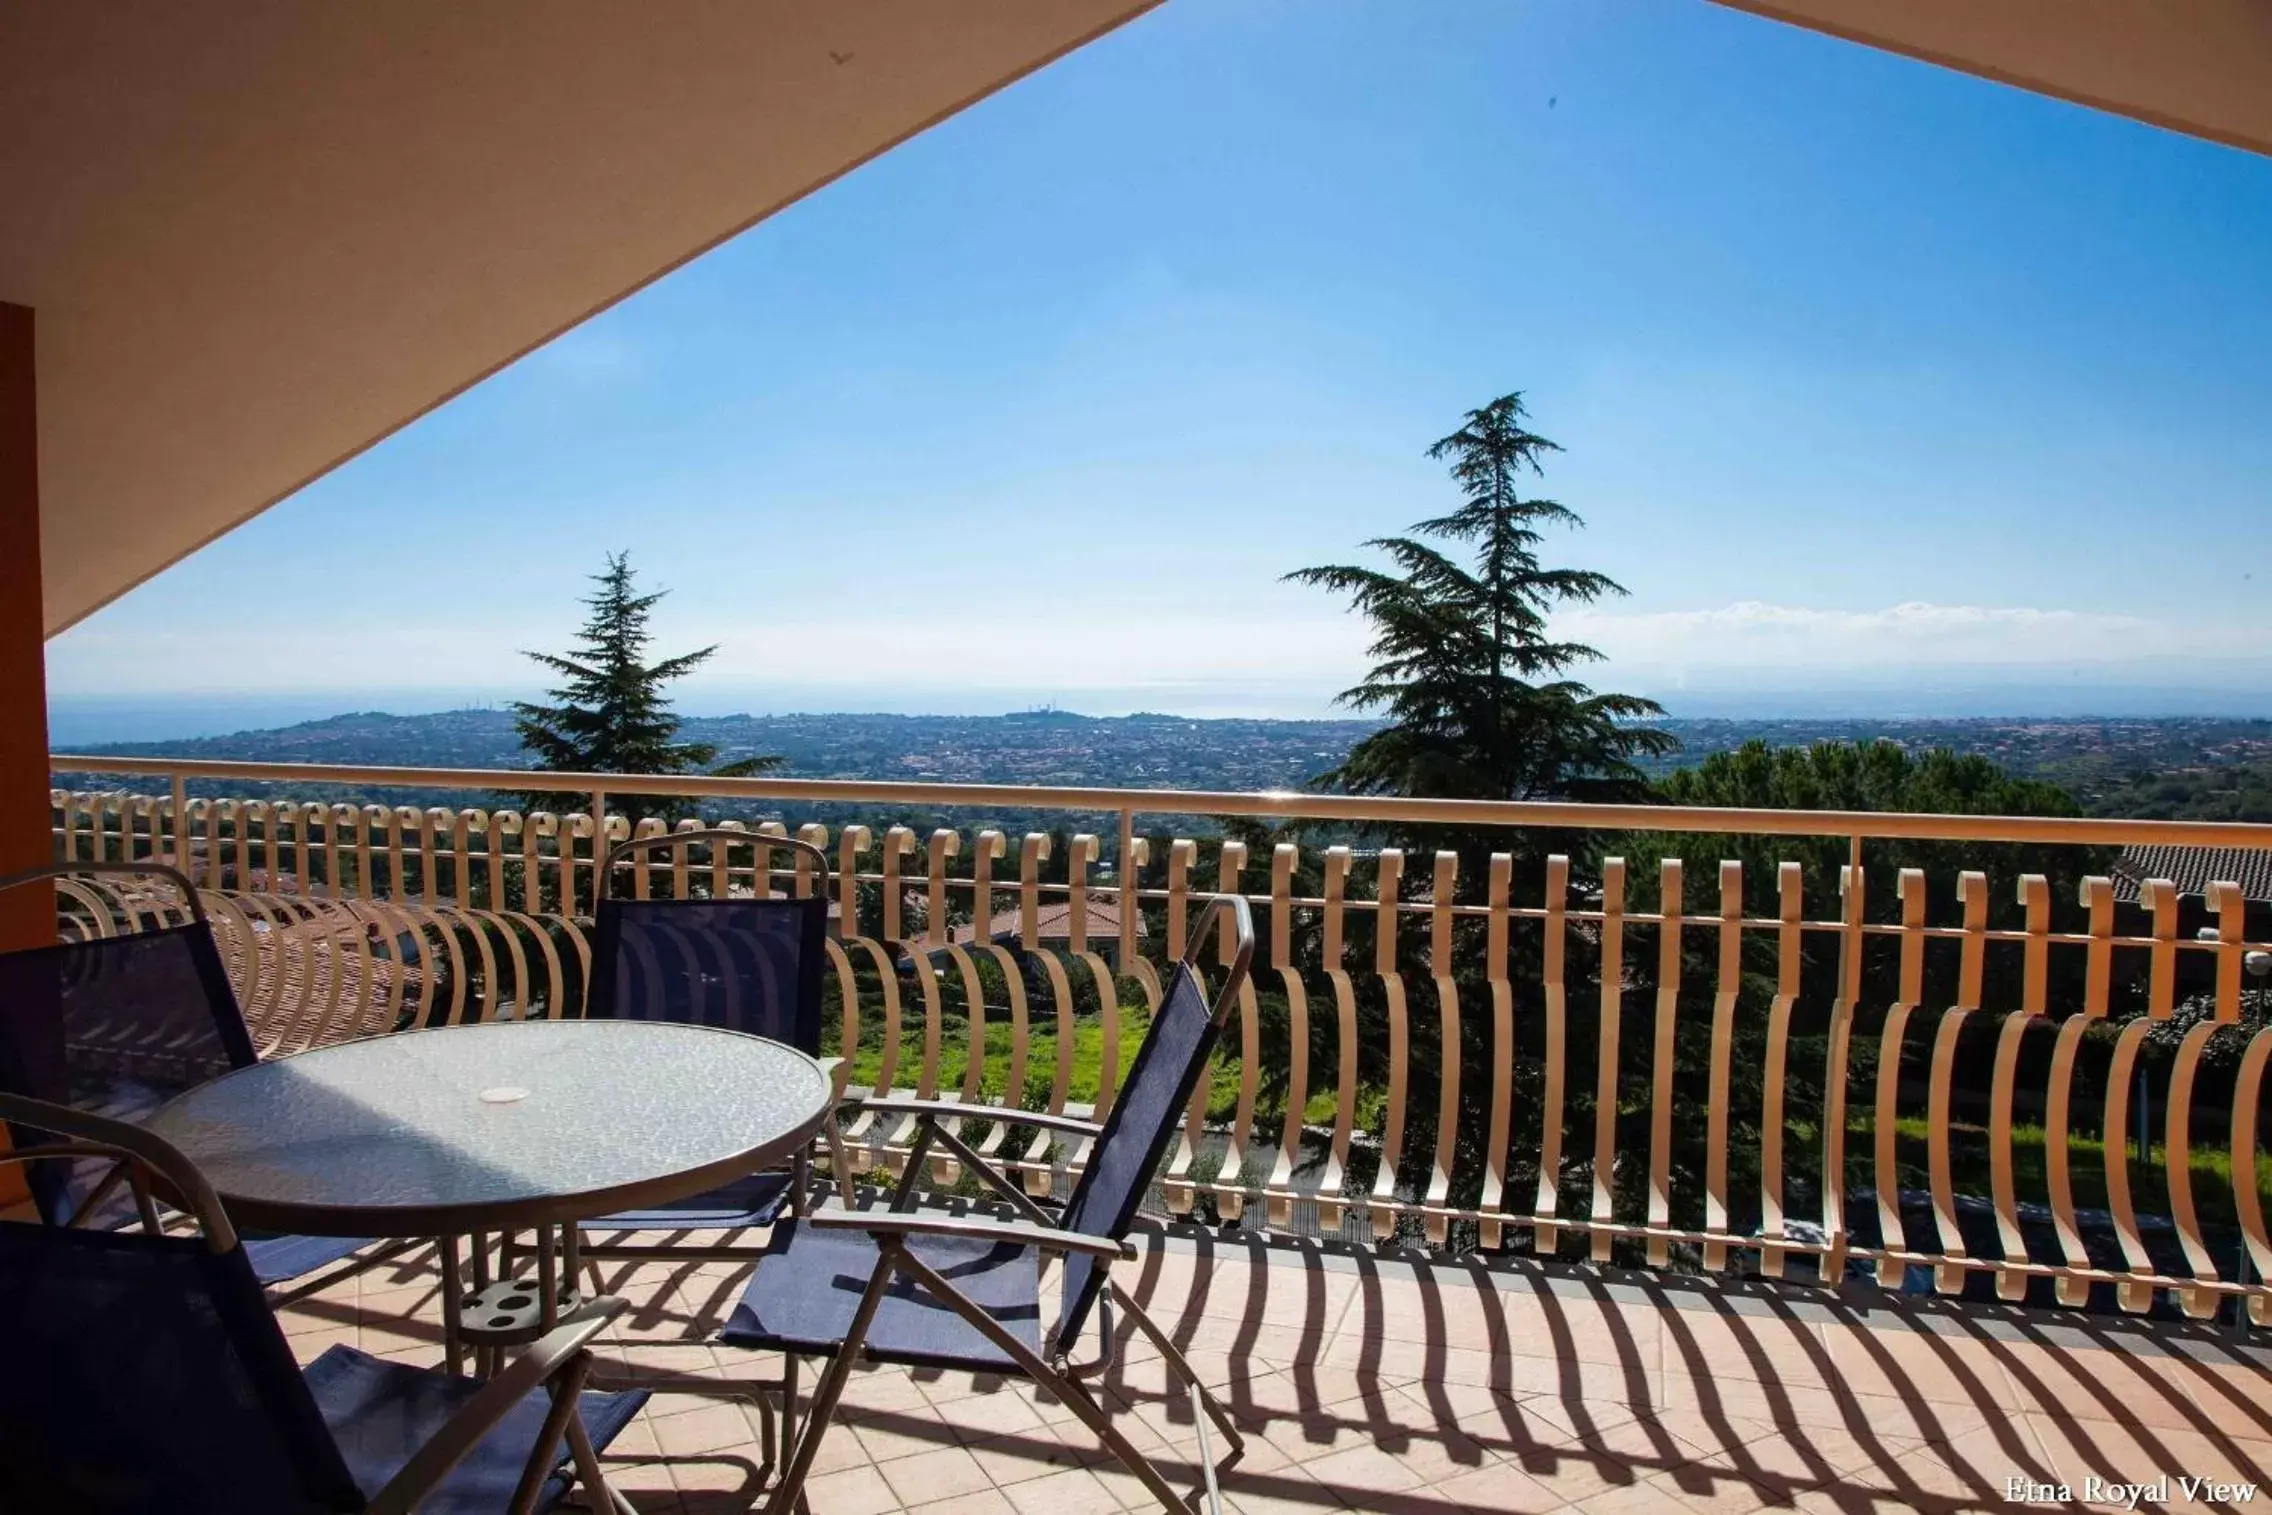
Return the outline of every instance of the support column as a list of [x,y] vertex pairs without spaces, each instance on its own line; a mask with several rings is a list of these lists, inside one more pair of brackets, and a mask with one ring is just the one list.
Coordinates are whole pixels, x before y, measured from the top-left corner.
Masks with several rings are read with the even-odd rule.
[[[49,795],[36,420],[33,311],[0,301],[0,875],[40,864],[50,858],[52,846]],[[54,941],[53,905],[48,890],[31,889],[0,894],[0,951],[42,946]],[[18,1169],[0,1169],[0,1207],[25,1198]]]
[[[52,847],[49,793],[32,310],[0,302],[0,875],[48,861]],[[0,951],[39,946],[54,940],[52,904],[39,890],[0,894]]]

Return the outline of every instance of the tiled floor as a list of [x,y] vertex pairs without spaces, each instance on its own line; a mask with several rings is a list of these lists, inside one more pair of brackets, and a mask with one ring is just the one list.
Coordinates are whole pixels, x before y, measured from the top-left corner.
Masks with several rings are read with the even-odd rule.
[[[2008,1510],[2030,1495],[2054,1508],[2122,1508],[2123,1496],[2084,1483],[2169,1480],[2166,1508],[2258,1508],[2272,1498],[2188,1498],[2182,1478],[2272,1486],[2272,1352],[2238,1350],[2217,1333],[2068,1317],[1840,1303],[1819,1294],[1718,1289],[1704,1284],[1401,1261],[1199,1237],[1158,1238],[1126,1276],[1243,1423],[1246,1453],[1222,1478],[1225,1506],[1252,1515],[1355,1510],[1447,1515],[1460,1511]],[[1067,1411],[1020,1384],[890,1368],[860,1371],[808,1485],[814,1514],[1069,1515],[1157,1508]],[[641,1511],[733,1512],[762,1504],[765,1418],[735,1384],[776,1373],[777,1359],[705,1345],[741,1288],[731,1265],[607,1264],[606,1285],[634,1302],[602,1355],[611,1380],[636,1379],[657,1393],[606,1459],[612,1480]],[[303,1357],[336,1340],[427,1364],[438,1361],[438,1313],[431,1261],[412,1257],[297,1305],[284,1318]],[[1115,1419],[1183,1487],[1199,1483],[1195,1431],[1158,1358],[1133,1336],[1106,1382]]]

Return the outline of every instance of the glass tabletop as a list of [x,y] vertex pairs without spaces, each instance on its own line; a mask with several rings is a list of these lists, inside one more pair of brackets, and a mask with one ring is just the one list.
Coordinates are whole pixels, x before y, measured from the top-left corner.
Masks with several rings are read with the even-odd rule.
[[427,1236],[582,1219],[692,1195],[786,1157],[816,1135],[830,1106],[830,1078],[812,1058],[781,1044],[721,1029],[629,1020],[498,1022],[391,1034],[303,1053],[231,1072],[171,1100],[144,1123],[203,1169],[240,1225],[300,1233],[347,1236]]

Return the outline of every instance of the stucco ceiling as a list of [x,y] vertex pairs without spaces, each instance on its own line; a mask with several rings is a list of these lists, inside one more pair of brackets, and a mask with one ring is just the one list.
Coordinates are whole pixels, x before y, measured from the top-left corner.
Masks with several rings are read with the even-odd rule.
[[[1149,7],[1153,0],[571,0],[103,0],[0,0],[0,297],[36,310],[46,628],[58,631],[523,353],[887,147]],[[1725,0],[1741,8],[2259,151],[2272,151],[2272,0]],[[448,567],[448,543],[394,541],[380,519],[363,543],[314,543],[296,570]]]
[[[678,0],[659,6],[612,0],[104,0],[99,5],[6,0],[0,27],[0,298],[35,309],[46,623],[51,635],[541,342],[851,167],[1148,7],[1154,0]],[[296,572],[446,567],[448,543],[397,541],[377,519],[362,543],[314,543]]]
[[1720,0],[1737,8],[2260,153],[2272,154],[2272,0]]

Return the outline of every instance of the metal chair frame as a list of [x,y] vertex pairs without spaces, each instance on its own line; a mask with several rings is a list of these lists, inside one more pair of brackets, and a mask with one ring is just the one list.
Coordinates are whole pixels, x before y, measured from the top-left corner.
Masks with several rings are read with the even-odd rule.
[[[577,1321],[558,1328],[526,1351],[469,1398],[364,1506],[366,1515],[411,1515],[507,1414],[539,1386],[545,1389],[552,1403],[510,1506],[513,1515],[527,1515],[551,1471],[563,1438],[587,1495],[603,1496],[614,1515],[637,1515],[632,1505],[609,1485],[579,1410],[579,1398],[593,1367],[589,1342],[626,1306],[623,1300],[606,1300]],[[72,1140],[0,1152],[0,1164],[25,1164],[67,1156],[110,1155],[131,1171],[137,1194],[158,1187],[195,1222],[211,1252],[226,1255],[241,1242],[216,1192],[199,1169],[177,1148],[143,1128],[17,1095],[0,1093],[0,1120]]]
[[[596,908],[623,897],[614,892],[617,870],[631,866],[642,852],[707,844],[721,848],[737,844],[790,851],[811,861],[816,894],[824,911],[832,898],[828,854],[810,842],[781,835],[728,828],[710,828],[631,839],[610,849],[600,873]],[[571,1277],[577,1262],[601,1260],[748,1261],[764,1255],[764,1248],[745,1244],[591,1242],[580,1233],[594,1223],[586,1221],[569,1239]],[[810,1152],[800,1151],[792,1160],[788,1202],[791,1214],[805,1216],[812,1185]],[[834,1115],[824,1129],[836,1186],[848,1202],[851,1192],[849,1169]],[[824,1070],[832,1072],[841,1059],[818,1058]],[[592,982],[598,985],[600,968],[595,961]]]
[[[95,862],[71,861],[54,862],[0,876],[0,894],[33,883],[87,876],[153,877],[165,880],[179,893],[188,919],[182,923],[212,929],[199,889],[183,871],[165,862],[124,860]],[[311,1278],[272,1286],[267,1291],[274,1303],[287,1304],[320,1292],[394,1258],[420,1244],[413,1240],[386,1243],[366,1249],[329,1270],[319,1268]],[[71,1224],[80,1225],[117,1187],[128,1167],[121,1163],[90,1194]],[[137,1207],[144,1225],[151,1226],[156,1217],[146,1193],[136,1190]],[[145,919],[141,913],[121,908],[121,915],[139,928]],[[229,1008],[242,1026],[245,1020],[232,988]],[[247,1046],[251,1045],[248,1025]]]
[[[806,1218],[814,1228],[864,1230],[878,1242],[878,1258],[848,1330],[816,1387],[801,1433],[796,1428],[797,1353],[784,1353],[782,1435],[794,1447],[766,1508],[768,1515],[785,1515],[800,1500],[803,1484],[881,1303],[894,1281],[904,1277],[950,1308],[1010,1357],[1020,1370],[1065,1403],[1168,1511],[1184,1511],[1187,1501],[1113,1424],[1082,1380],[1098,1375],[1111,1364],[1115,1306],[1152,1342],[1186,1387],[1199,1440],[1207,1503],[1219,1511],[1218,1472],[1242,1456],[1245,1441],[1229,1413],[1203,1383],[1172,1339],[1110,1274],[1111,1263],[1138,1255],[1133,1243],[1072,1232],[943,1123],[970,1118],[1012,1122],[1093,1141],[1104,1133],[1102,1123],[942,1101],[892,1098],[859,1102],[867,1111],[912,1117],[919,1127],[888,1211],[825,1211]],[[1045,1341],[1046,1356],[1035,1352],[909,1248],[909,1239],[924,1236],[981,1239],[1035,1248],[1044,1269],[1053,1257],[1080,1252],[1096,1259],[1105,1280],[1094,1307],[1101,1312],[1099,1355],[1089,1363],[1074,1363],[1064,1340]],[[1016,1211],[1019,1219],[911,1214],[917,1183],[934,1140],[951,1151]],[[1231,964],[1210,1011],[1211,1034],[1221,1031],[1248,975],[1255,946],[1251,911],[1241,896],[1212,897],[1181,960],[1196,973],[1201,948],[1227,921],[1234,932]],[[1206,1429],[1212,1421],[1231,1448],[1219,1465],[1213,1458]]]

